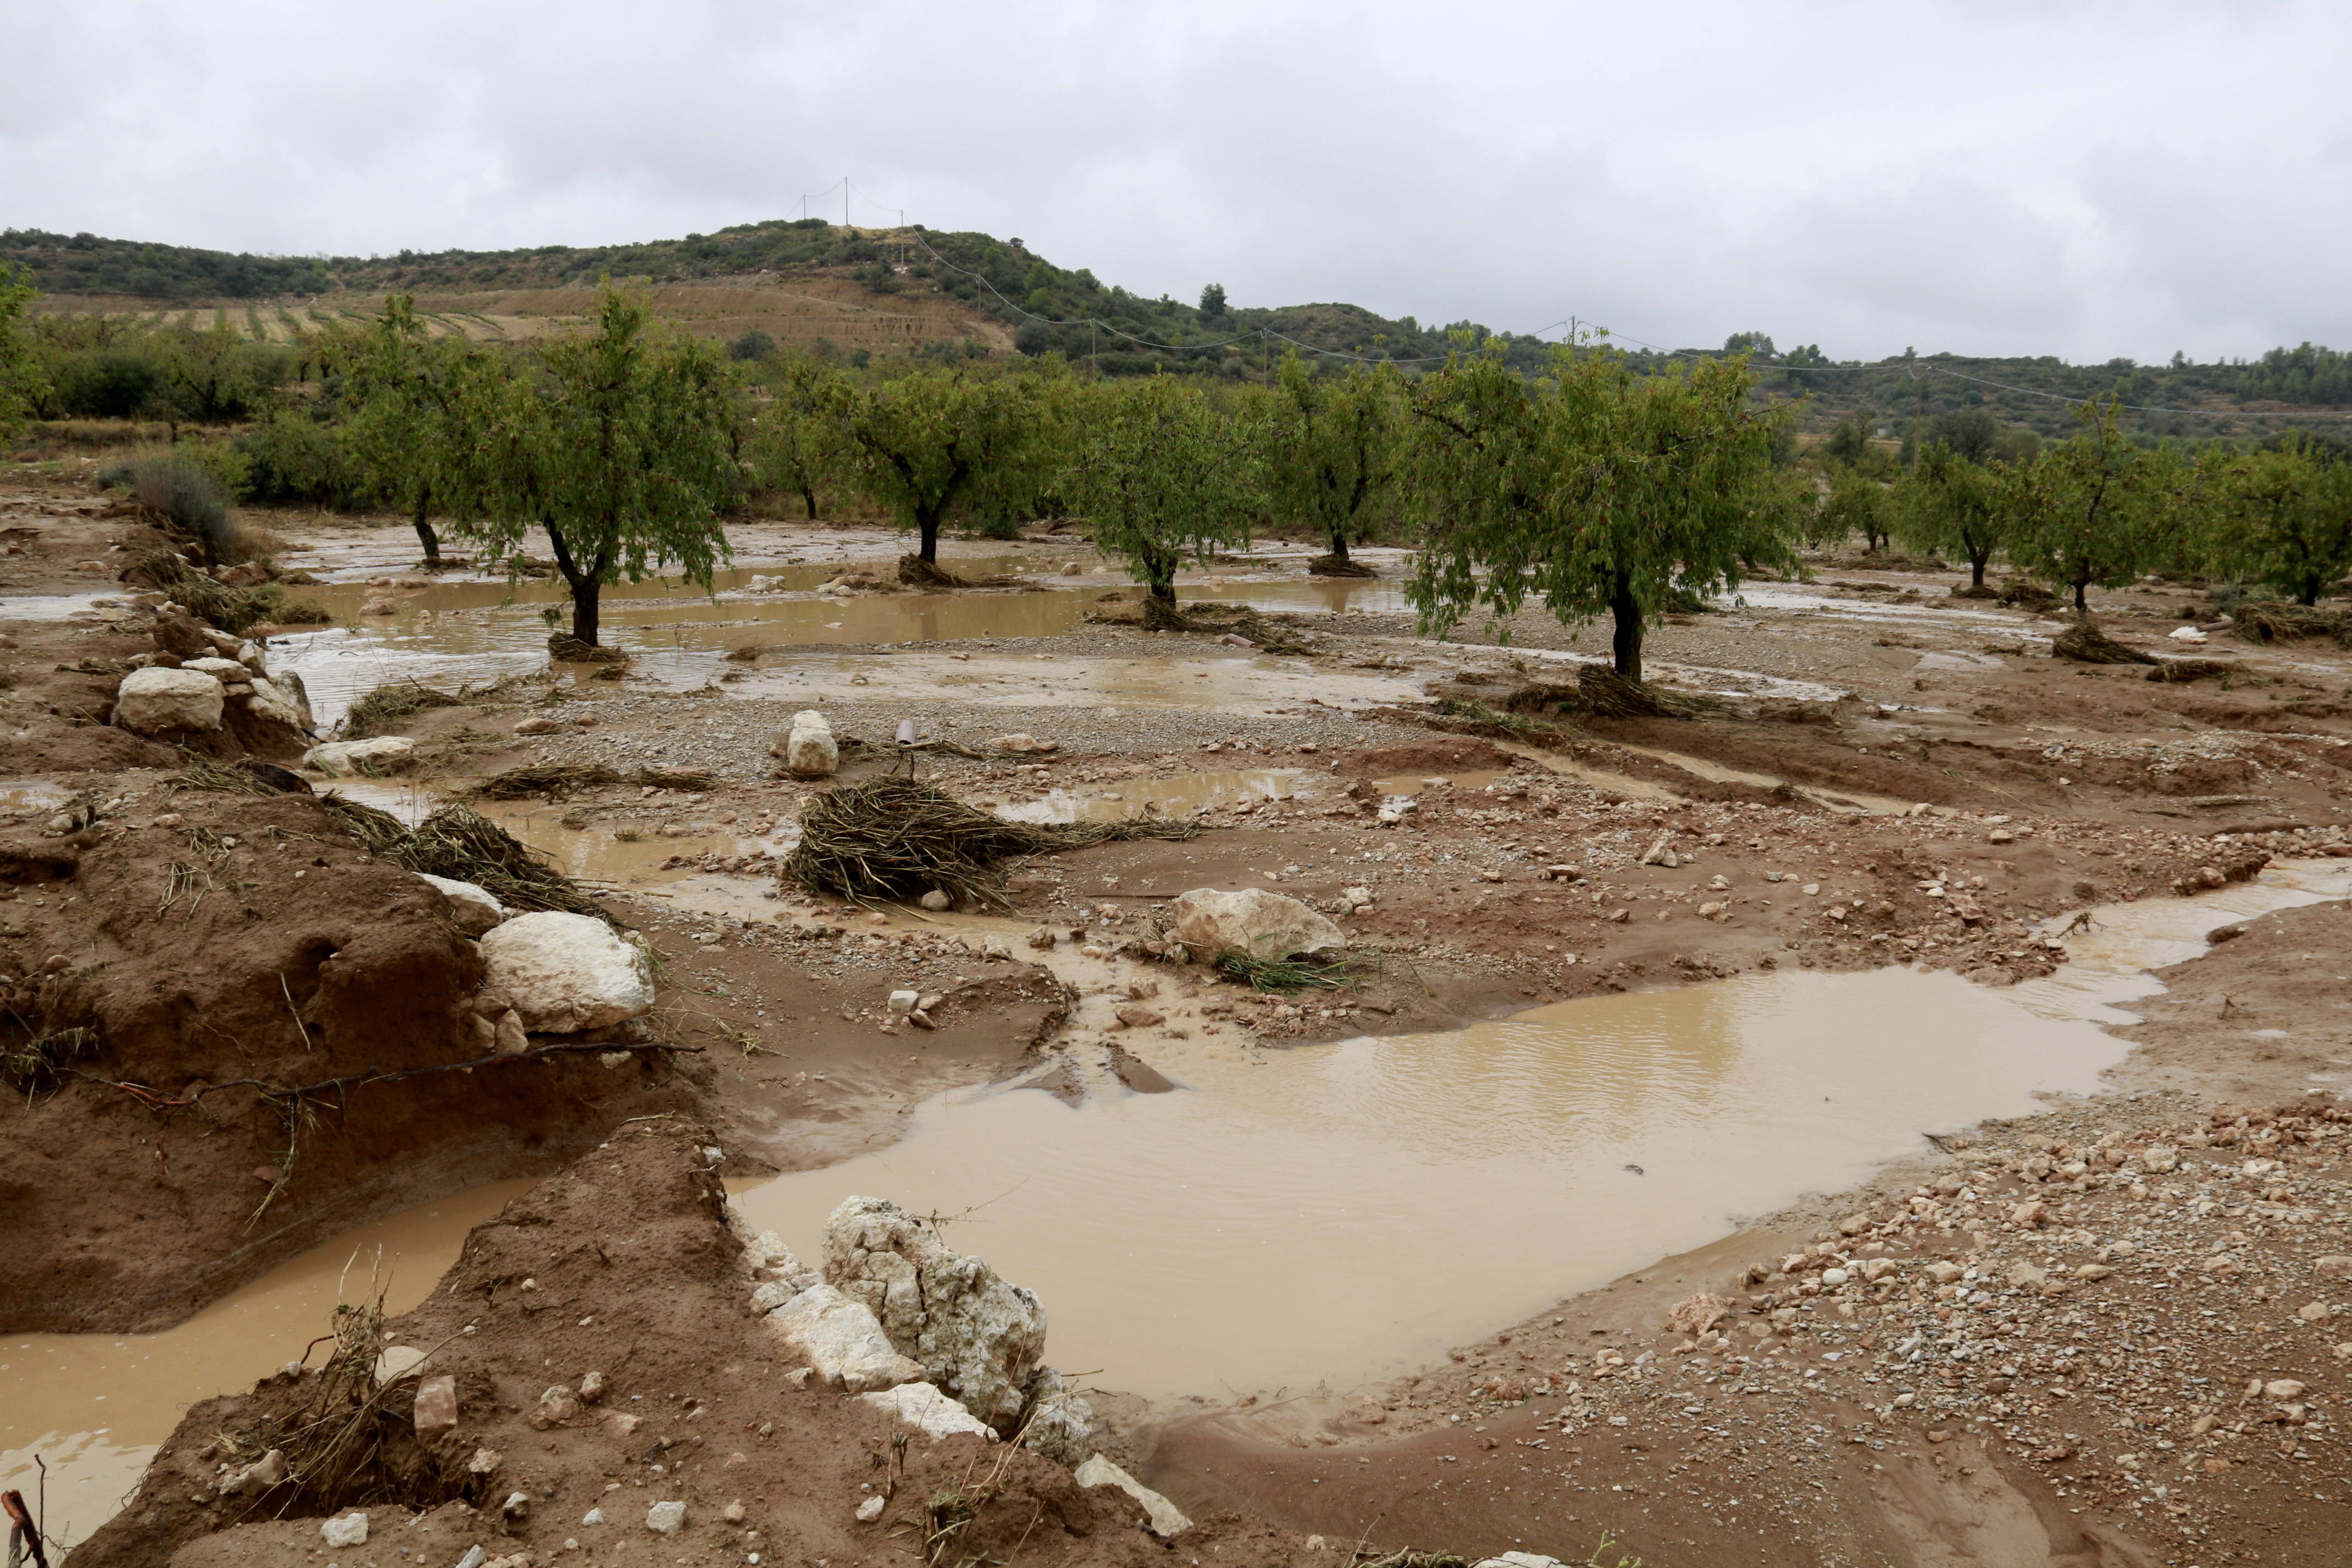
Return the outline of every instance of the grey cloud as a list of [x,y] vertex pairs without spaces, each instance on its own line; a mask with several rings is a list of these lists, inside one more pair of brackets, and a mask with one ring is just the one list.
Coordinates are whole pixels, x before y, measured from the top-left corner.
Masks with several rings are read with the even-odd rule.
[[0,22],[21,62],[0,110],[0,222],[261,250],[347,252],[650,238],[783,215],[846,170],[858,191],[935,226],[1019,234],[1043,254],[1143,291],[1188,297],[1213,278],[1245,304],[1349,298],[1385,312],[1528,330],[1571,313],[1656,342],[1707,342],[1751,327],[1852,358],[1900,350],[2207,356],[2310,339],[2352,342],[2352,312],[2335,282],[2352,216],[2352,115],[2333,77],[2352,31],[2342,9],[2313,3],[2093,5],[1957,0],[1897,8],[1822,0],[1644,7],[1515,4],[506,4],[427,0],[392,13],[241,0],[92,0],[69,7],[8,0]]

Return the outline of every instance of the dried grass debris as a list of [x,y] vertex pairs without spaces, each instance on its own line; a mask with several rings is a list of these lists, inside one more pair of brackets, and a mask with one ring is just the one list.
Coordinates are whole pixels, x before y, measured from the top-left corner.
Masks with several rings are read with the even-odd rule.
[[1140,838],[1189,839],[1202,830],[1196,822],[1150,816],[1114,822],[1044,826],[1007,821],[959,801],[933,784],[887,776],[837,787],[813,796],[803,807],[801,841],[782,868],[782,875],[814,892],[866,900],[912,898],[937,889],[960,901],[1003,905],[1010,902],[997,888],[996,868],[1007,859],[1111,841]]

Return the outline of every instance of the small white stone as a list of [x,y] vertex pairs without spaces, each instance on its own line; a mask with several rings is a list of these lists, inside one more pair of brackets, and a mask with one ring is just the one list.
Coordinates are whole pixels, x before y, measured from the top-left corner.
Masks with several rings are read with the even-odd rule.
[[354,1510],[347,1514],[329,1519],[322,1523],[320,1531],[324,1544],[330,1548],[362,1546],[367,1542],[369,1531],[367,1513],[362,1510]]
[[885,1499],[878,1494],[866,1499],[859,1504],[856,1511],[856,1516],[860,1522],[870,1522],[879,1518],[885,1508]]
[[676,1533],[684,1526],[687,1504],[679,1500],[666,1500],[654,1502],[648,1509],[646,1522],[648,1530],[657,1534],[667,1535]]

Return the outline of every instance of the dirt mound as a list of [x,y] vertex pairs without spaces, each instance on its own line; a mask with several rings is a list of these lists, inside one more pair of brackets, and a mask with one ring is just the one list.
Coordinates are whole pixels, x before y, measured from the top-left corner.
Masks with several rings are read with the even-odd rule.
[[526,1169],[537,1150],[583,1142],[614,1104],[670,1106],[685,1093],[664,1065],[643,1057],[608,1071],[589,1053],[499,1059],[457,1071],[495,1054],[471,1008],[483,964],[444,896],[414,874],[369,855],[316,796],[155,790],[64,837],[21,826],[0,836],[0,970],[5,973],[4,1076],[19,1106],[0,1131],[0,1187],[18,1234],[34,1241],[0,1258],[0,1321],[10,1329],[122,1330],[163,1325],[333,1231],[444,1191]]
[[1375,778],[1452,770],[1509,768],[1517,759],[1485,738],[1465,737],[1412,744],[1378,748],[1346,754],[1337,759],[1337,775],[1352,778]]
[[[748,1310],[753,1283],[715,1170],[709,1128],[668,1121],[637,1125],[515,1202],[469,1237],[461,1259],[415,1313],[382,1323],[352,1323],[340,1350],[367,1359],[393,1343],[431,1352],[422,1375],[454,1378],[455,1425],[417,1430],[413,1381],[335,1415],[366,1429],[367,1462],[340,1467],[301,1417],[323,1405],[335,1374],[311,1370],[267,1378],[250,1394],[206,1402],[182,1422],[130,1504],[75,1552],[76,1568],[145,1568],[210,1535],[205,1562],[277,1562],[317,1546],[320,1518],[356,1506],[369,1510],[371,1539],[399,1533],[423,1561],[454,1563],[477,1544],[494,1556],[555,1562],[567,1536],[595,1540],[597,1561],[860,1560],[885,1544],[931,1542],[930,1562],[1023,1561],[1045,1564],[1165,1564],[1169,1550],[1141,1529],[1141,1509],[1111,1488],[1080,1489],[1070,1471],[1028,1450],[963,1435],[932,1442],[864,1403],[793,1373],[801,1363]],[[1202,1520],[1181,1540],[1186,1552],[1248,1567],[1286,1560],[1298,1542],[1229,1518]],[[274,1447],[283,1456],[287,1479],[250,1496],[224,1495],[220,1482]],[[645,1521],[657,1500],[684,1504],[683,1525],[655,1550]],[[858,1507],[878,1496],[880,1518],[861,1522]],[[582,1527],[588,1510],[601,1508],[607,1525]]]

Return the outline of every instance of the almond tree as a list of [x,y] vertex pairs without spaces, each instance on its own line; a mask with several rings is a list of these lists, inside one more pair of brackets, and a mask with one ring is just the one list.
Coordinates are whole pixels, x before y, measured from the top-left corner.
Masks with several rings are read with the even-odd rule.
[[2017,525],[2009,553],[2021,564],[2055,585],[2069,589],[2080,625],[2089,626],[2088,586],[2116,587],[2130,583],[2163,554],[2185,499],[2186,467],[2166,454],[2150,454],[2135,447],[2116,426],[2119,404],[2093,402],[2078,411],[2083,432],[2052,447],[2022,475],[2016,488]]
[[1198,389],[1163,374],[1092,389],[1083,412],[1086,431],[1076,461],[1061,479],[1062,487],[1089,523],[1096,546],[1125,556],[1132,577],[1146,585],[1145,626],[1183,626],[1175,610],[1174,575],[1187,559],[1206,564],[1219,545],[1246,542],[1249,513],[1259,496],[1255,436],[1241,421],[1212,405]]
[[47,381],[37,362],[24,322],[37,296],[29,269],[0,262],[0,437],[13,434],[46,390]]
[[1776,468],[1776,435],[1786,413],[1751,405],[1746,361],[1705,360],[1686,373],[1638,376],[1618,353],[1560,347],[1549,378],[1529,384],[1492,352],[1456,356],[1409,394],[1408,496],[1425,533],[1410,595],[1427,630],[1447,631],[1480,604],[1504,621],[1533,595],[1566,625],[1610,617],[1614,671],[1638,684],[1647,621],[1681,600],[1729,589],[1751,564],[1791,569],[1801,489]]
[[1006,504],[1034,488],[1040,464],[1051,452],[1054,424],[1042,377],[1033,374],[998,374],[957,367],[915,370],[857,395],[845,411],[845,443],[852,480],[868,499],[892,511],[901,528],[918,531],[919,560],[934,564],[942,521],[960,506]]
[[1318,377],[1293,349],[1280,363],[1276,388],[1265,400],[1263,430],[1266,500],[1274,514],[1308,525],[1328,541],[1330,563],[1346,570],[1350,540],[1360,540],[1392,493],[1398,428],[1399,379],[1393,369],[1353,367],[1342,377]]
[[2328,458],[2297,433],[2273,449],[2216,456],[2209,460],[2209,492],[2213,500],[2211,548],[2221,565],[2313,606],[2352,570],[2352,463]]
[[736,415],[728,374],[716,348],[681,333],[650,335],[643,300],[605,283],[592,326],[544,344],[529,361],[470,377],[452,432],[452,460],[465,498],[458,525],[494,558],[517,554],[534,527],[544,531],[573,603],[573,637],[597,647],[601,588],[611,582],[643,580],[674,565],[685,579],[707,589],[729,550],[717,509],[736,480],[731,442]]
[[1955,549],[1970,562],[1973,586],[1983,588],[1988,563],[2017,521],[2018,507],[2014,472],[2004,463],[1974,461],[1941,441],[1932,441],[1924,448],[1917,465],[1895,489],[1895,509],[1905,534],[1931,550]]
[[373,488],[410,515],[428,567],[439,566],[439,539],[428,518],[436,498],[449,510],[465,479],[459,421],[469,381],[486,369],[461,338],[428,339],[411,296],[392,296],[349,360],[344,384],[349,451]]

